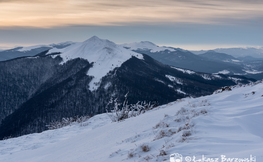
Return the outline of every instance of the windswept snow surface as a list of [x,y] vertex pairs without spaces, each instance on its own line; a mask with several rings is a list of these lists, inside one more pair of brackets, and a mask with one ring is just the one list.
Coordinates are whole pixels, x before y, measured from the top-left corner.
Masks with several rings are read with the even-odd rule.
[[57,49],[55,48],[50,50],[47,54],[56,53],[61,53],[60,55],[63,59],[63,60],[62,64],[68,61],[69,60],[77,58],[82,58],[87,60],[91,63],[93,62],[94,63],[92,69],[91,67],[87,74],[94,77],[90,83],[89,85],[90,87],[89,89],[92,91],[96,90],[99,86],[100,84],[100,80],[109,72],[117,67],[120,67],[122,64],[133,56],[134,56],[140,59],[143,59],[143,55],[136,53],[126,49],[121,46],[114,43],[108,40],[101,39],[95,36],[94,36],[89,39],[81,43],[77,43],[67,47],[63,49]]
[[138,42],[130,43],[122,44],[122,46],[130,49],[131,50],[150,50],[150,52],[158,52],[167,50],[172,52],[177,50],[174,49],[169,47],[162,46],[158,46],[151,42],[147,41],[140,41],[142,42]]
[[127,161],[134,162],[150,161],[154,162],[169,161],[170,155],[174,153],[182,154],[184,162],[186,156],[190,156],[192,162],[195,155],[197,161],[202,156],[212,158],[219,158],[218,162],[223,162],[221,155],[231,158],[243,159],[252,156],[252,160],[259,162],[263,161],[263,96],[263,81],[244,85],[221,89],[217,91],[212,95],[198,98],[186,98],[160,106],[139,116],[127,119],[121,122],[116,122],[112,123],[106,114],[96,115],[84,123],[80,124],[75,124],[60,129],[47,131],[37,134],[26,135],[21,137],[0,141],[0,161],[7,162],[114,162]]

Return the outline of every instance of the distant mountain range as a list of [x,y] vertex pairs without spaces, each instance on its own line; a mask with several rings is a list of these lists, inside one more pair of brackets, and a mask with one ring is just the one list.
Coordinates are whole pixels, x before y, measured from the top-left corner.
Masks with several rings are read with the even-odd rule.
[[[250,56],[256,58],[263,58],[263,47],[257,48],[250,47],[246,48],[219,48],[212,50],[219,53],[223,53],[231,55],[237,58],[242,57]],[[202,50],[199,51],[190,51],[193,52],[195,54],[202,54],[208,51]]]
[[216,61],[232,62],[239,62],[241,61],[232,56],[224,53],[219,53],[211,50],[209,51],[208,51],[204,53],[199,55],[200,56],[204,58],[205,58]]
[[[112,42],[95,36],[85,41],[69,45],[64,48],[54,47],[53,48],[42,52],[34,56],[18,58],[0,62],[0,139],[11,136],[12,137],[30,133],[40,132],[46,130],[48,124],[55,121],[59,121],[66,117],[100,114],[106,112],[106,106],[111,98],[117,98],[120,102],[124,100],[124,96],[128,93],[128,99],[129,103],[135,103],[139,101],[143,101],[164,104],[188,96],[195,97],[210,94],[222,86],[227,86],[242,83],[249,83],[256,80],[240,76],[234,76],[219,74],[202,73],[162,64],[147,55],[134,52]],[[164,50],[172,53],[178,51],[181,57],[192,56],[198,59],[200,57],[189,52],[178,49],[169,49]]]
[[72,44],[74,44],[74,42],[68,42],[70,41],[56,44],[44,45],[40,45],[25,47],[17,47],[12,49],[6,50],[0,50],[0,61],[3,61],[12,59],[20,57],[31,56],[33,56],[44,51],[54,48],[64,48]]
[[[240,48],[218,49],[207,51],[189,51],[178,48],[169,47],[163,46],[158,46],[151,42],[147,41],[143,41],[139,42],[122,44],[122,46],[126,48],[139,53],[146,54],[163,63],[169,65],[173,66],[192,70],[207,73],[217,73],[233,75],[242,75],[246,77],[257,79],[263,79],[263,56],[261,59],[263,52],[263,48]],[[74,44],[74,42],[64,42],[62,43],[46,45],[41,45],[26,47],[19,47],[12,49],[8,50],[0,51],[0,61],[8,60],[20,57],[33,56],[37,54],[54,48],[58,49],[62,49],[70,45]]]
[[256,58],[249,56],[239,58],[235,58],[234,56],[227,54],[214,51],[201,51],[204,53],[197,55],[192,53],[192,52],[184,50],[179,48],[167,47],[162,47],[158,46],[153,43],[145,41],[127,44],[122,44],[122,46],[133,51],[140,53],[146,54],[163,63],[169,65],[173,66],[192,70],[201,72],[210,73],[217,73],[233,75],[240,75],[257,79],[263,79],[263,59]]

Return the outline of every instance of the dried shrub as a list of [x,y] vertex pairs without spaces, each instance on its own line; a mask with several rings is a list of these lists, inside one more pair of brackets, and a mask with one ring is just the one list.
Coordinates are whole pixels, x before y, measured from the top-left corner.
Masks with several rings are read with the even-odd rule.
[[186,141],[188,139],[184,137],[182,138],[178,141],[178,142],[182,143]]
[[155,129],[160,128],[168,128],[169,126],[169,124],[163,122],[159,122],[156,126],[152,127]]
[[12,138],[12,136],[6,136],[8,137],[4,137],[3,140],[7,140]]
[[180,118],[178,118],[173,121],[177,122],[181,122],[183,120]]
[[163,150],[160,150],[159,156],[164,156],[168,154]]
[[182,131],[183,130],[188,130],[192,128],[193,126],[194,128],[194,124],[185,123],[185,125],[184,126],[180,126],[177,130],[177,133]]
[[159,131],[159,132],[156,136],[154,140],[157,140],[165,137],[169,137],[172,136],[172,135],[177,133],[177,131],[172,131],[174,130],[170,129],[167,131],[163,130]]
[[166,145],[166,149],[169,149],[176,146],[174,143],[169,144],[167,147]]
[[148,161],[154,158],[150,156],[146,156],[145,158],[144,156],[144,160]]
[[150,151],[150,147],[148,145],[144,144],[141,146],[141,148],[143,152],[147,152]]
[[74,116],[76,117],[62,118],[62,121],[59,121],[53,122],[48,125],[46,125],[49,130],[52,130],[64,127],[70,125],[72,125],[74,123],[79,123],[83,124],[80,126],[84,126],[83,123],[84,122],[85,122],[90,119],[90,116],[80,116],[82,117]]
[[118,154],[121,150],[121,149],[118,150],[110,154],[109,157],[113,157],[113,156]]
[[128,158],[132,158],[136,155],[135,154],[134,152],[128,152]]
[[[113,98],[109,101],[106,107],[106,111],[112,122],[116,122],[124,120],[128,118],[135,117],[146,112],[147,111],[151,110],[157,106],[159,104],[155,102],[148,102],[150,103],[139,101],[135,104],[128,104],[128,99],[127,101],[128,92],[125,96],[125,99],[123,103],[119,103],[117,98],[113,100]],[[109,113],[110,112],[112,113]]]
[[200,113],[205,114],[207,114],[208,113],[206,109],[202,109],[200,112]]
[[192,135],[191,131],[186,131],[184,132],[183,132],[182,136],[185,137],[187,137]]
[[177,115],[181,114],[182,115],[186,115],[187,112],[188,114],[188,110],[187,110],[183,107],[175,114]]

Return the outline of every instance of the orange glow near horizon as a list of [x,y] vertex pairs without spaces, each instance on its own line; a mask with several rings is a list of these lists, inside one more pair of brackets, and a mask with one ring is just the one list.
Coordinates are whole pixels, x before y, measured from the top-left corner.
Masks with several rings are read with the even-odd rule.
[[262,17],[263,13],[263,3],[251,3],[244,1],[227,1],[205,0],[201,1],[189,0],[184,1],[168,0],[147,0],[131,2],[126,0],[112,0],[114,1],[98,0],[94,1],[90,0],[48,0],[44,2],[37,0],[20,0],[2,1],[0,0],[0,28],[17,27],[28,27],[47,28],[60,26],[77,25],[108,25],[145,24],[176,23],[178,22],[207,24],[222,23],[226,20],[233,19],[238,20]]

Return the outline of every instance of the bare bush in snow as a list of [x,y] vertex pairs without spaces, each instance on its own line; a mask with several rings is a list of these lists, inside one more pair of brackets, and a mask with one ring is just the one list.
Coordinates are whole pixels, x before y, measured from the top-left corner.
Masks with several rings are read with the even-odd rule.
[[161,128],[168,128],[169,126],[170,125],[164,122],[158,122],[160,123],[156,124],[157,125],[153,127],[154,129]]
[[205,99],[205,100],[200,101],[196,103],[190,102],[188,102],[188,106],[191,107],[195,107],[193,108],[197,107],[208,106],[212,105],[208,102],[209,101]]
[[135,154],[134,152],[128,152],[128,158],[132,158],[136,155]]
[[150,147],[148,145],[144,144],[142,146],[141,144],[141,149],[143,152],[147,152],[150,151]]
[[[128,99],[127,101],[128,92],[125,96],[125,99],[123,103],[119,103],[117,98],[113,100],[111,97],[111,99],[107,105],[106,107],[106,111],[108,115],[113,122],[116,122],[121,121],[128,118],[137,116],[144,113],[149,110],[153,109],[156,105],[156,104],[149,102],[150,103],[139,101],[135,104],[128,104]],[[110,108],[110,113],[109,111]]]
[[172,136],[172,135],[177,133],[177,131],[173,129],[168,129],[170,130],[165,129],[164,130],[160,130],[156,136],[155,135],[154,141],[165,137],[169,137]]
[[192,135],[191,131],[184,131],[182,135],[183,137],[187,137]]
[[160,150],[159,156],[164,156],[168,154],[163,150]]
[[46,125],[49,130],[51,130],[61,128],[66,126],[71,125],[75,123],[79,123],[83,124],[81,123],[88,121],[86,120],[90,119],[90,116],[80,116],[82,117],[74,116],[76,117],[62,118],[62,121],[59,121],[53,122],[48,125]]

